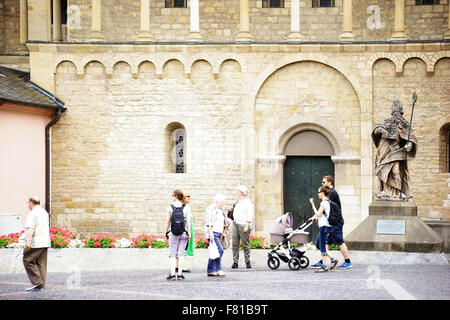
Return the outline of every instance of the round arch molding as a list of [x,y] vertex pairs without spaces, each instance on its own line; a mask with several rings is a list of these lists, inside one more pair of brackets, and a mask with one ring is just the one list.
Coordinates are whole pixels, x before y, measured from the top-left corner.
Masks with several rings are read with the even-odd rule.
[[[281,134],[279,138],[279,144],[278,154],[286,154],[285,152],[287,147],[294,137],[302,133],[312,132],[323,137],[329,144],[327,148],[331,149],[332,155],[336,155],[340,154],[345,147],[340,145],[338,141],[344,142],[344,139],[340,136],[338,138],[325,127],[324,124],[320,124],[312,122],[312,120],[309,121],[305,119],[299,119],[293,118],[289,122],[284,124],[280,130]],[[337,129],[332,131],[335,133],[339,133]],[[317,119],[314,121],[317,122]]]
[[331,156],[335,154],[332,146],[328,139],[324,135],[317,131],[311,130],[303,130],[293,135],[287,142],[284,148],[283,154],[286,156]]
[[368,97],[364,94],[363,89],[358,79],[344,66],[328,57],[315,55],[300,55],[298,56],[291,56],[280,59],[266,67],[249,86],[245,92],[248,92],[247,99],[248,100],[243,103],[248,106],[251,106],[250,111],[253,114],[256,102],[257,95],[267,79],[277,71],[291,64],[301,62],[305,62],[307,61],[321,63],[334,69],[341,74],[348,80],[355,91],[360,104],[361,110],[367,110]]
[[[291,140],[303,133],[312,132],[323,138],[327,143],[327,154],[315,154],[310,150],[304,150],[304,154],[296,154],[302,156],[330,156],[334,164],[334,174],[340,186],[346,189],[345,195],[354,205],[347,210],[353,217],[348,221],[352,228],[359,223],[363,214],[361,207],[368,207],[371,200],[372,181],[370,177],[371,171],[362,169],[371,167],[372,157],[372,150],[370,134],[371,121],[371,82],[363,82],[350,68],[334,58],[319,54],[307,54],[301,53],[288,56],[267,65],[243,91],[242,108],[243,112],[242,121],[242,126],[252,126],[256,135],[248,137],[251,148],[246,149],[246,154],[244,158],[252,159],[251,151],[256,149],[257,163],[248,174],[255,176],[255,187],[257,215],[257,231],[266,229],[275,215],[281,215],[284,211],[284,165],[286,160],[291,154],[285,150]],[[305,113],[297,107],[297,101],[294,97],[291,102],[277,104],[277,99],[290,99],[280,93],[273,96],[266,95],[266,84],[273,85],[278,78],[270,78],[284,68],[301,62],[316,63],[329,68],[330,75],[334,73],[339,74],[339,80],[347,82],[344,87],[350,98],[352,111],[359,114],[354,123],[348,125],[359,129],[352,132],[360,137],[349,136],[349,131],[339,129],[344,125],[326,117],[321,117],[309,109]],[[293,110],[290,116],[272,118],[274,107],[280,105],[286,110]],[[270,132],[274,133],[270,140],[264,141],[257,136],[259,130],[266,128]],[[321,101],[331,101],[323,107],[333,107],[342,108],[348,104],[334,104],[335,97],[334,92],[329,94],[332,99],[325,98]],[[288,69],[281,81],[291,80]],[[309,105],[300,104],[300,108],[309,108]],[[275,213],[271,215],[264,213],[268,211]],[[306,91],[306,87],[297,87]],[[277,86],[281,88],[285,87],[281,85]],[[361,148],[356,147],[359,143]]]

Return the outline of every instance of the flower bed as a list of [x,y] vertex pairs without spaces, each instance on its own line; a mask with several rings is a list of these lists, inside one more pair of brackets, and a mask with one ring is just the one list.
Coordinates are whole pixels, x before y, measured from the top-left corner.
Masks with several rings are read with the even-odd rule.
[[84,243],[86,248],[114,248],[114,247],[116,240],[116,236],[111,234],[107,234],[103,235],[96,234],[87,238]]
[[25,232],[23,231],[19,232],[21,233],[14,233],[6,235],[0,236],[0,248],[9,248],[18,247],[14,245],[19,242],[19,237]]
[[251,235],[249,241],[251,249],[265,249],[269,247],[267,239],[263,237],[258,237]]
[[[81,239],[75,234],[70,231],[55,227],[51,227],[50,232],[51,247],[54,248],[168,248],[169,244],[165,236],[157,235],[152,235],[142,234],[130,240],[126,238],[120,238],[113,234],[96,234],[89,236],[85,239]],[[23,239],[20,239],[24,232],[24,230],[19,233],[11,234],[0,236],[0,248],[23,248],[25,244]],[[272,248],[277,244],[270,244],[265,237],[250,235],[250,245],[251,249],[268,249]],[[209,245],[209,241],[202,236],[197,236],[194,240],[195,249],[206,249]],[[309,251],[313,245],[307,244]],[[295,244],[290,245],[295,247]],[[239,248],[242,249],[242,244]]]
[[69,246],[71,240],[76,238],[76,234],[72,234],[72,232],[68,230],[64,230],[60,228],[53,227],[51,228],[50,229],[50,233],[51,247],[54,248],[65,248]]
[[209,240],[204,238],[203,236],[199,236],[195,238],[195,248],[201,249],[206,248],[208,248],[209,244]]
[[148,235],[142,234],[132,239],[132,247],[135,248],[167,248],[168,246],[168,240],[164,237],[156,235]]

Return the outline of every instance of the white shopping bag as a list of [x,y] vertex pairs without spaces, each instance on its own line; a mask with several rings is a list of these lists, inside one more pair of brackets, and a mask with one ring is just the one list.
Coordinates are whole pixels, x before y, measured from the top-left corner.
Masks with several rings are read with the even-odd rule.
[[220,256],[217,245],[216,244],[214,241],[211,241],[208,249],[209,257],[209,259],[214,260],[220,257]]

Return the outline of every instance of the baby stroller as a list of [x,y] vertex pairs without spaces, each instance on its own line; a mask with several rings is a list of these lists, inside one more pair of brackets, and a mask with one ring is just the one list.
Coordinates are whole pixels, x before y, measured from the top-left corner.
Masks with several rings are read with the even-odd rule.
[[[305,256],[306,248],[305,244],[308,242],[308,237],[309,233],[304,231],[312,224],[311,218],[295,230],[291,227],[293,219],[291,211],[287,213],[277,219],[272,229],[270,236],[270,243],[279,243],[268,254],[268,259],[267,263],[270,269],[275,270],[280,266],[280,260],[288,264],[289,268],[294,271],[308,267],[309,263],[309,259]],[[291,248],[291,243],[303,245],[298,248]],[[287,244],[287,249],[283,246]]]

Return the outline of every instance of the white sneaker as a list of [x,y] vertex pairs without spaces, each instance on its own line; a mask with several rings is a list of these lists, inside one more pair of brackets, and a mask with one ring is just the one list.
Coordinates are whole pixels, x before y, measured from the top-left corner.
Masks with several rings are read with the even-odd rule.
[[27,291],[39,291],[42,289],[37,288],[41,285],[33,285],[33,286],[26,289],[24,290]]

